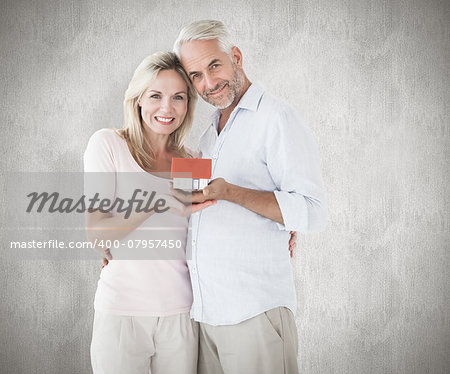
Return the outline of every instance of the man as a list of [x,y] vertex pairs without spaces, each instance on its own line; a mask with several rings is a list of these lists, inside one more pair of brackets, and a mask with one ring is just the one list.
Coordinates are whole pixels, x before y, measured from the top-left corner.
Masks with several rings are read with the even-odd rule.
[[297,373],[297,334],[294,317],[296,302],[292,271],[286,246],[289,239],[289,230],[304,232],[322,230],[326,224],[326,210],[317,149],[310,131],[291,108],[269,95],[258,85],[249,81],[243,70],[242,52],[231,41],[225,26],[220,21],[198,21],[187,26],[180,33],[174,48],[198,93],[203,99],[217,108],[212,123],[200,138],[201,157],[213,159],[213,180],[203,191],[192,195],[193,203],[212,199],[218,200],[217,204],[201,212],[192,215],[192,251],[189,265],[194,296],[191,316],[200,323],[199,374]]

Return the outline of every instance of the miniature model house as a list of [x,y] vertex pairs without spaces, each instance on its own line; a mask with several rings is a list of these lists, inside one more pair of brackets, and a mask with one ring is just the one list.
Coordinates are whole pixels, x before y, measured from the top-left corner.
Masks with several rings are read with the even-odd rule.
[[173,182],[173,187],[177,189],[190,190],[200,190],[207,186],[211,177],[212,169],[212,159],[204,159],[194,158],[190,159],[186,158],[172,158],[172,167],[171,167]]

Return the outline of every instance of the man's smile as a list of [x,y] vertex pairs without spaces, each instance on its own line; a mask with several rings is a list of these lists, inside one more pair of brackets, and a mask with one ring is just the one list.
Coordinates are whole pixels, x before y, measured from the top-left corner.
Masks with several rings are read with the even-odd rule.
[[229,83],[224,83],[222,87],[213,91],[211,91],[207,93],[206,94],[207,97],[215,97],[220,96],[224,89],[228,84]]

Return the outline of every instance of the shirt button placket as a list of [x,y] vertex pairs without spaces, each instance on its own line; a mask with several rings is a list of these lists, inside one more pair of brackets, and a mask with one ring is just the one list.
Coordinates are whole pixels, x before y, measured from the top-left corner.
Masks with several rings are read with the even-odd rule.
[[191,269],[191,276],[193,287],[193,293],[196,300],[194,304],[194,315],[197,319],[201,317],[202,305],[202,301],[200,291],[200,287],[198,274],[197,253],[197,242],[195,238],[198,234],[199,227],[198,226],[199,217],[196,217],[196,229],[194,235],[195,235],[192,240],[192,245],[193,265]]
[[192,241],[193,255],[195,252],[195,257],[194,264],[191,270],[191,271],[193,274],[197,274],[197,263],[196,258],[197,260],[196,251],[196,241],[194,238]]

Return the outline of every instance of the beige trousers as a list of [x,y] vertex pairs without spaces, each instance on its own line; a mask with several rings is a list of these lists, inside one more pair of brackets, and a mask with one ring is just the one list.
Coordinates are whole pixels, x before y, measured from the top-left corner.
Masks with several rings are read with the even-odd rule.
[[235,325],[216,326],[200,323],[200,340],[199,351],[198,374],[298,374],[297,356],[298,344],[297,331],[293,314],[288,308],[278,307]]
[[198,323],[190,319],[189,313],[175,315],[164,317],[139,317],[112,315],[95,311],[93,334],[91,346],[91,363],[94,374],[195,374],[197,370],[198,344]]

